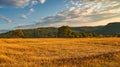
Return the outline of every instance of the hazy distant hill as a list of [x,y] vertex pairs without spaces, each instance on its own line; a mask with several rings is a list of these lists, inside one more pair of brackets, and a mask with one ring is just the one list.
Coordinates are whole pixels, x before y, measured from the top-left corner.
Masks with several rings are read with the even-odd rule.
[[86,26],[82,27],[71,27],[71,29],[76,31],[83,32],[91,32],[104,27],[105,26]]
[[96,33],[101,34],[110,35],[118,33],[120,33],[120,22],[116,22],[114,23],[110,23],[105,26],[94,31]]
[[0,30],[0,33],[5,33],[11,30]]

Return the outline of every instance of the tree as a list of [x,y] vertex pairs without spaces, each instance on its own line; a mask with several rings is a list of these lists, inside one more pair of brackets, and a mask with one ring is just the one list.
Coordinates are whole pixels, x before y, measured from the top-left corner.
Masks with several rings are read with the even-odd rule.
[[120,37],[120,33],[116,33],[112,36],[115,37]]
[[57,36],[60,37],[71,37],[72,35],[71,36],[72,31],[69,26],[61,26],[63,27],[59,27],[58,30]]
[[24,37],[24,34],[22,30],[15,30],[12,32],[12,36],[17,37]]
[[88,37],[88,33],[83,32],[81,33],[83,37]]
[[89,35],[86,37],[93,37],[93,34],[91,33],[86,33]]
[[77,38],[81,37],[80,33],[76,31],[74,31],[71,33],[72,37],[73,38]]
[[97,37],[98,35],[95,33],[93,33],[93,37]]

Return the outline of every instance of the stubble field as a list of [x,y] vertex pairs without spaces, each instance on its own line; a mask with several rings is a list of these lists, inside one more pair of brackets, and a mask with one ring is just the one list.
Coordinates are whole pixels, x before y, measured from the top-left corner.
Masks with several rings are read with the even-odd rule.
[[38,38],[24,39],[21,38],[17,39],[0,39],[0,67],[119,67],[120,63],[120,38]]

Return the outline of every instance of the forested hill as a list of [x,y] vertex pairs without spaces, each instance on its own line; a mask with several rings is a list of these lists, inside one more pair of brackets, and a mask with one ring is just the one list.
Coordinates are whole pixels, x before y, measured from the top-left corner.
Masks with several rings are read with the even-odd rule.
[[52,27],[37,28],[35,29],[22,29],[10,31],[9,32],[0,34],[0,37],[3,38],[11,38],[16,37],[31,38],[44,38],[59,37],[98,37],[102,35],[103,36],[120,36],[120,22],[116,22],[114,23],[110,23],[104,26],[87,27],[75,27],[63,26],[58,28]]
[[94,31],[95,33],[107,35],[118,34],[120,34],[120,22],[116,22],[114,23],[110,23],[107,25]]

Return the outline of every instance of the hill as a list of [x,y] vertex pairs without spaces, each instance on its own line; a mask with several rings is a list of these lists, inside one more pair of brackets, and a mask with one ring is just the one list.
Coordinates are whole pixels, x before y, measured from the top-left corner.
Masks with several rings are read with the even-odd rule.
[[95,33],[107,35],[119,34],[120,32],[120,22],[113,22],[115,23],[110,23],[105,26],[94,31]]
[[[57,37],[58,29],[59,28],[51,27],[43,27],[45,28],[40,27],[42,28],[28,29],[19,29],[24,33],[24,37],[27,38],[50,38]],[[70,27],[71,30],[78,33],[86,32],[90,32],[100,28],[103,26],[97,26],[95,27]],[[17,37],[13,35],[17,35],[15,34],[11,34],[15,31],[17,30],[13,30],[5,33],[0,34],[1,39],[2,38],[7,38],[5,37],[10,38]]]
[[84,26],[82,27],[71,27],[71,29],[76,31],[83,32],[91,32],[101,28],[105,26]]
[[[24,33],[24,37],[27,38],[39,38],[40,37],[42,38],[45,37],[43,38],[48,37],[55,37],[55,36],[57,33],[57,28],[51,27],[45,27],[47,28],[43,28],[29,29],[19,29]],[[6,38],[17,37],[13,35],[15,34],[11,34],[15,31],[20,31],[18,30],[14,30],[4,33],[0,34],[1,39],[2,38],[5,38],[8,37]]]
[[[84,33],[84,32],[89,33],[93,33],[106,35],[110,35],[119,34],[120,32],[120,22],[113,22],[115,23],[110,23],[104,26],[99,26],[89,27],[91,26],[87,27],[70,27],[71,30],[77,32],[77,34]],[[57,37],[58,29],[59,28],[51,27],[40,27],[42,28],[28,29],[19,29],[24,33],[24,37],[27,38],[50,38]],[[5,37],[9,38],[16,37],[15,35],[17,34],[11,34],[16,30],[11,30],[13,31],[8,31],[10,32],[0,34],[1,39],[2,38],[7,38]],[[86,35],[90,35],[92,34],[88,34]],[[73,34],[75,34],[74,32]]]
[[0,33],[5,33],[9,31],[10,30],[0,30]]

